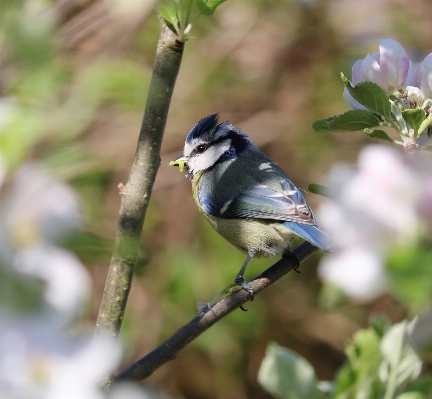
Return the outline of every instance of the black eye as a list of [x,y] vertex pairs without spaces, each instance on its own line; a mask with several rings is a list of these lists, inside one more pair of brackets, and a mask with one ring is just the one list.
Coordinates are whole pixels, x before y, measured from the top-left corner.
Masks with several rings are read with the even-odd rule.
[[202,144],[200,145],[198,145],[195,150],[196,150],[196,152],[200,154],[206,151],[208,147],[206,145]]

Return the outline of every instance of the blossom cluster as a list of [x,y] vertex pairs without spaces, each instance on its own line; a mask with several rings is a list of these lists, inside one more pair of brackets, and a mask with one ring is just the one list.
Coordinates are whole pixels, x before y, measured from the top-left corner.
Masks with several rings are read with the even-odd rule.
[[[393,39],[381,39],[379,45],[380,51],[372,54],[368,54],[363,60],[359,60],[352,66],[352,84],[355,85],[361,82],[371,82],[375,83],[379,86],[388,94],[394,94],[405,101],[406,108],[420,108],[431,105],[432,97],[432,53],[429,53],[419,65],[414,69],[413,65],[402,45]],[[362,105],[357,102],[345,87],[344,92],[344,97],[352,109],[365,109]]]
[[366,298],[386,292],[388,288],[388,275],[386,269],[386,259],[392,248],[412,245],[418,238],[422,231],[432,232],[432,160],[405,153],[393,148],[380,145],[366,147],[360,152],[357,168],[337,165],[330,172],[328,185],[332,200],[324,203],[317,213],[322,226],[334,239],[337,247],[334,252],[323,258],[319,267],[319,273],[322,279],[339,287],[350,297],[359,298]]

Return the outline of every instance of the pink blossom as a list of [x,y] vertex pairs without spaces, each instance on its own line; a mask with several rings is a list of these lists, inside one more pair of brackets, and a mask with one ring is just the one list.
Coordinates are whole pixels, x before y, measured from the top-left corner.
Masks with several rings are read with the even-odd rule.
[[407,86],[413,78],[413,70],[411,62],[409,59],[407,54],[402,46],[397,41],[390,39],[380,39],[380,65],[382,77],[387,87],[381,87],[385,90],[391,90]]
[[420,63],[415,72],[413,80],[412,85],[419,88],[424,99],[432,99],[432,53],[429,53],[421,63]]
[[337,286],[350,297],[362,298],[374,296],[388,289],[388,278],[385,267],[387,254],[394,248],[412,245],[424,231],[432,229],[432,160],[425,157],[414,157],[390,147],[377,145],[367,147],[360,152],[357,168],[338,165],[330,171],[328,186],[333,200],[323,203],[318,212],[318,217],[324,230],[332,236],[336,244],[336,250],[322,259],[318,271],[321,278]]
[[[392,92],[393,90],[408,86],[414,78],[414,70],[406,52],[401,44],[392,39],[381,39],[379,45],[380,51],[371,55],[369,53],[363,60],[359,60],[352,66],[352,84],[355,85],[361,82],[371,82],[375,83],[388,93]],[[344,97],[352,109],[366,109],[354,99],[345,87],[344,92]]]

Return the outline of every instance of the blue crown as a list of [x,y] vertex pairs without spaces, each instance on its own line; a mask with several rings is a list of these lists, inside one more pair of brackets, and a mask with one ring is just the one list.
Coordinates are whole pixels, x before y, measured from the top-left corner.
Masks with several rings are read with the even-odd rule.
[[200,137],[201,136],[205,133],[210,131],[216,128],[218,125],[219,114],[215,113],[215,114],[210,115],[201,119],[192,129],[187,136],[186,139],[187,142]]

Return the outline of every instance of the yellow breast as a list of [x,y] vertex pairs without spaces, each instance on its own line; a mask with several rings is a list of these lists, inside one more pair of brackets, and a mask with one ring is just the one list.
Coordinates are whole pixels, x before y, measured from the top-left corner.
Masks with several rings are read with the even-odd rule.
[[194,198],[200,212],[207,220],[213,228],[218,233],[233,245],[243,252],[247,253],[249,248],[256,248],[258,251],[255,256],[258,257],[272,257],[282,253],[290,244],[294,237],[288,230],[284,228],[280,222],[261,219],[239,218],[225,218],[209,215],[203,208],[198,197],[198,182],[203,172],[199,172],[194,177],[192,184]]

